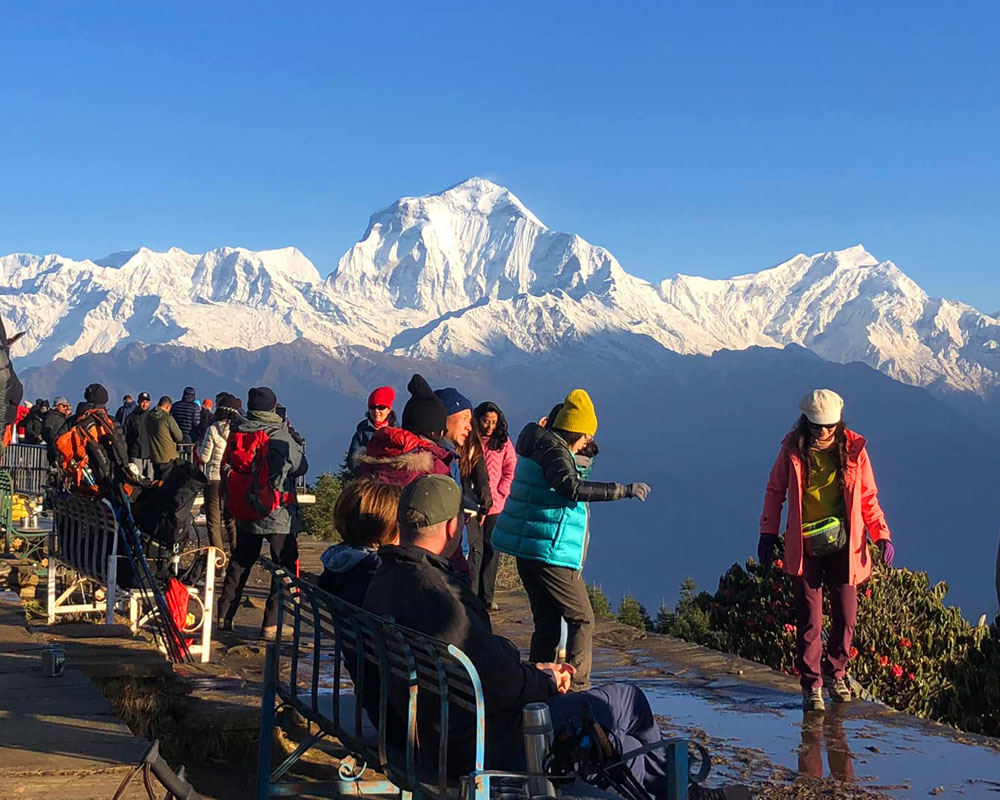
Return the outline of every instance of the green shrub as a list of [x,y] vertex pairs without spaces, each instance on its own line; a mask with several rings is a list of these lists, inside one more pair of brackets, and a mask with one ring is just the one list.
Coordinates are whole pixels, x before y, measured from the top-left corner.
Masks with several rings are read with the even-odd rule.
[[608,618],[614,616],[609,599],[606,594],[598,584],[587,584],[587,590],[591,605],[596,618]]
[[305,532],[325,541],[338,542],[342,539],[333,527],[333,509],[340,494],[343,483],[340,477],[324,472],[318,479],[313,490],[315,497],[315,504],[303,504],[301,508]]
[[618,621],[623,624],[636,628],[641,631],[645,631],[652,627],[652,623],[645,608],[634,596],[626,594],[622,599],[616,615]]
[[674,611],[662,604],[659,610],[653,628],[658,633],[672,636],[721,650],[721,636],[712,629],[710,613],[713,600],[711,596],[704,592],[698,594],[696,585],[692,578],[687,577],[680,587],[680,599]]

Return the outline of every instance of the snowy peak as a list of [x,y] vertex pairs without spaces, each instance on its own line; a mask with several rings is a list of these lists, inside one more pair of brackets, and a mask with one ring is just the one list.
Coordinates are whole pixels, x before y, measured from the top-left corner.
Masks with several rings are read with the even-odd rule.
[[328,281],[332,292],[403,309],[411,309],[440,315],[490,299],[507,299],[520,294],[537,294],[561,290],[575,296],[591,291],[606,291],[613,281],[627,276],[609,253],[573,235],[551,231],[508,190],[485,179],[472,178],[437,194],[424,197],[403,198],[372,217],[364,236],[342,259]]
[[56,255],[11,254],[0,258],[0,274],[7,291],[0,294],[0,310],[10,329],[27,332],[14,353],[26,367],[134,343],[172,343],[204,350],[263,347],[304,338],[334,352],[352,346],[474,365],[558,356],[563,345],[583,345],[596,359],[640,363],[651,346],[686,354],[799,345],[835,362],[862,361],[903,382],[949,391],[969,391],[984,395],[1000,384],[1000,321],[963,304],[931,298],[890,261],[881,261],[861,245],[813,255],[800,254],[773,267],[720,281],[680,274],[655,286],[627,274],[611,253],[576,235],[549,230],[509,189],[482,178],[471,178],[434,195],[401,198],[372,216],[362,238],[344,255],[325,282],[311,262],[294,247],[263,251],[224,246],[198,255],[174,247],[162,253],[141,247],[82,262]]

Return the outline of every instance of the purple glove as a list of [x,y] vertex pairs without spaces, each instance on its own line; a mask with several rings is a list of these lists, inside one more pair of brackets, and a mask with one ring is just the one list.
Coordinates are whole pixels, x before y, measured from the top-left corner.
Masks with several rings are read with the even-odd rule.
[[767,567],[771,565],[775,559],[775,553],[778,543],[778,536],[774,534],[767,534],[761,533],[759,539],[757,552],[758,556],[758,560],[761,565]]
[[894,560],[894,547],[891,541],[887,539],[882,539],[875,542],[881,553],[883,562],[888,567],[892,567]]

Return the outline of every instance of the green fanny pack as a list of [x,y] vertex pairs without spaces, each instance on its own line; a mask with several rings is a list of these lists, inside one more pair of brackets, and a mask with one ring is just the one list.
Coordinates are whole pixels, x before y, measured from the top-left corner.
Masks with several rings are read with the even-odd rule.
[[802,525],[802,530],[805,552],[811,556],[820,558],[831,555],[843,549],[847,543],[847,530],[842,520],[835,517],[830,517]]

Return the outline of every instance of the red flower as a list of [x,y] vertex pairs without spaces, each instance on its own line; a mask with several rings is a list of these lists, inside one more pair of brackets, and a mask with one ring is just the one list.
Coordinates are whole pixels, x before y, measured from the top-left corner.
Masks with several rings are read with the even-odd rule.
[[886,667],[889,663],[889,659],[887,655],[883,655],[879,657],[879,662],[882,667]]
[[901,677],[903,674],[903,670],[901,666],[895,663],[892,668],[893,675],[897,678]]
[[774,561],[774,563],[775,567],[779,569],[783,569],[784,565],[783,560],[779,558]]
[[796,629],[796,627],[790,623],[786,623],[784,627],[786,632],[794,632]]
[[899,644],[903,647],[908,649],[912,646],[910,640],[905,637],[900,637]]
[[872,594],[872,591],[870,587],[865,590],[865,594],[863,595],[867,598],[870,598]]
[[854,659],[858,656],[859,652],[856,647],[851,646],[849,653],[849,657],[850,659]]
[[907,674],[908,679],[912,681],[915,680],[915,674],[911,672]]

